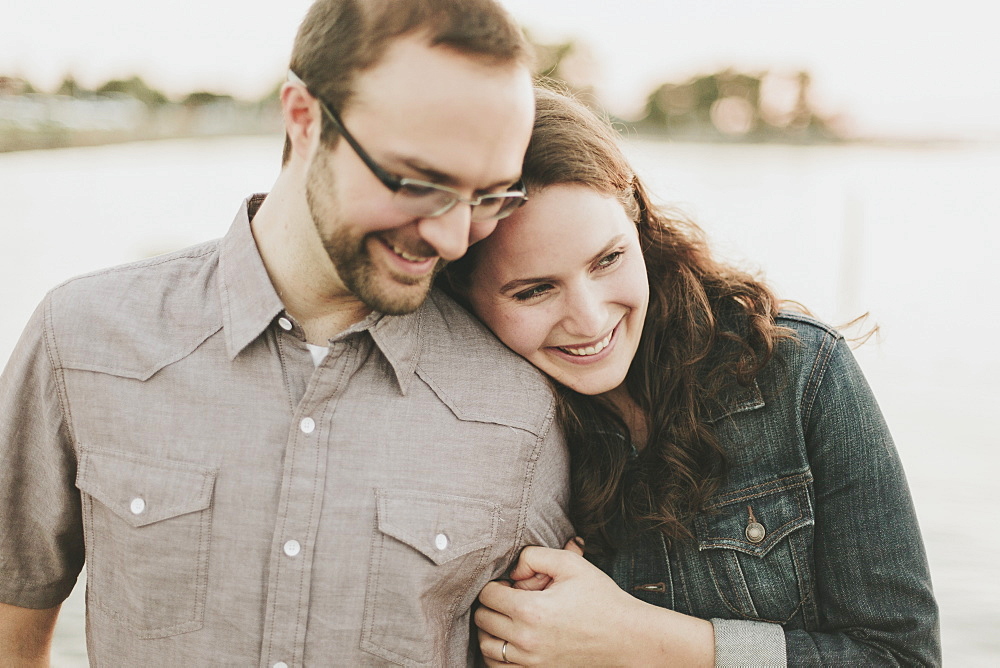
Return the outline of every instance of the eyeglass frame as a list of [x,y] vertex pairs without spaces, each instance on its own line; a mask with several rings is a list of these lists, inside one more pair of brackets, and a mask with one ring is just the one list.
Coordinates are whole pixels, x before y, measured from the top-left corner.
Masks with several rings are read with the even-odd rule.
[[[291,70],[288,70],[288,81],[303,86],[310,95],[315,98],[335,128],[366,166],[387,189],[396,194],[405,186],[412,185],[427,188],[447,195],[452,199],[440,208],[431,213],[421,216],[427,218],[434,218],[445,214],[460,202],[469,205],[473,223],[479,223],[503,219],[528,201],[528,194],[519,181],[516,185],[519,189],[498,193],[488,193],[473,199],[466,198],[454,188],[423,180],[396,176],[378,164],[360,145],[343,124],[338,115],[322,98],[315,94],[305,82]],[[494,216],[481,220],[475,220],[475,208],[485,201],[492,199],[513,199],[518,196],[517,204]]]

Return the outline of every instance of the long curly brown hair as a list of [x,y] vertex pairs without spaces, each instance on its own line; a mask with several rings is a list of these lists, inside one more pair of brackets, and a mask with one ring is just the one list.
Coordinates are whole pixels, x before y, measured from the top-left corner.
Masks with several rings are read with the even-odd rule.
[[[727,458],[706,416],[734,384],[748,385],[774,355],[776,341],[791,334],[775,324],[777,301],[768,286],[749,275],[715,260],[698,225],[653,204],[640,179],[635,176],[622,151],[615,128],[578,101],[548,84],[536,86],[536,120],[523,168],[523,182],[529,194],[557,184],[579,184],[618,198],[637,224],[650,286],[650,300],[640,344],[624,382],[630,395],[645,414],[648,427],[647,442],[634,446],[624,419],[610,402],[598,396],[584,396],[556,383],[561,423],[571,451],[571,516],[590,553],[605,554],[627,536],[642,531],[661,531],[668,540],[689,538],[691,520],[723,482],[727,472]],[[444,269],[438,284],[462,302],[481,248],[473,246],[465,257]],[[615,519],[624,525],[626,536],[610,529]]]

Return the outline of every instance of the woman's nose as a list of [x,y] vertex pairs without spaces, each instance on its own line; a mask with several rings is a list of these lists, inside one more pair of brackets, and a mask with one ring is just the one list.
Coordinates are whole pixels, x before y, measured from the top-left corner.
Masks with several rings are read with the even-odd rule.
[[568,295],[566,301],[567,311],[564,318],[564,328],[567,333],[585,340],[595,339],[606,333],[608,311],[606,301],[600,291],[592,284],[567,289]]

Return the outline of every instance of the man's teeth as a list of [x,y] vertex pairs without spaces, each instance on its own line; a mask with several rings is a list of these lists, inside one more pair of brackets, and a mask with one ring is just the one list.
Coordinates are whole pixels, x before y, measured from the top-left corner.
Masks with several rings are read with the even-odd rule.
[[609,344],[613,334],[613,330],[601,341],[594,345],[583,348],[575,348],[559,347],[559,349],[568,354],[576,356],[591,356],[600,352]]
[[412,262],[420,262],[426,260],[427,258],[419,256],[414,256],[399,248],[392,245],[392,251],[405,260]]

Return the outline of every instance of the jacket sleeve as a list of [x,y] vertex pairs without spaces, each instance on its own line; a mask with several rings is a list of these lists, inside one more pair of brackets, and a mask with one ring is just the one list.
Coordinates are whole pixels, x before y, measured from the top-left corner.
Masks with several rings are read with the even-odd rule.
[[84,555],[79,493],[74,484],[76,461],[62,404],[54,343],[47,327],[47,309],[50,302],[46,299],[32,317],[0,377],[0,601],[20,607],[42,609],[56,606],[69,595],[83,566]]
[[815,592],[819,631],[788,630],[784,634],[789,665],[941,665],[938,615],[922,540],[902,466],[886,424],[863,374],[844,340],[827,334],[807,380],[801,413],[807,448],[815,482]]

